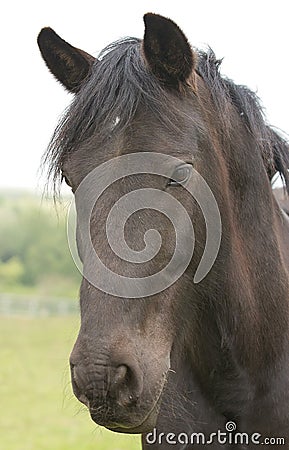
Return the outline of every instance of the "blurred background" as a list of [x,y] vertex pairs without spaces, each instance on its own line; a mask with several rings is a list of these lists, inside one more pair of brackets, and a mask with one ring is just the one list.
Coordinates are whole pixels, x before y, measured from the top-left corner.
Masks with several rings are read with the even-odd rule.
[[[264,106],[268,122],[288,132],[287,113],[289,101],[287,43],[287,2],[282,0],[268,1],[220,1],[184,2],[154,1],[90,2],[60,1],[39,2],[28,0],[7,2],[2,8],[1,40],[2,44],[1,97],[2,124],[1,137],[0,196],[0,450],[64,450],[83,449],[135,450],[140,448],[140,437],[115,434],[96,426],[90,419],[86,410],[73,397],[70,384],[68,358],[79,328],[78,300],[79,274],[70,256],[66,236],[66,216],[71,200],[70,191],[63,189],[61,201],[55,204],[51,195],[42,195],[46,190],[46,176],[39,169],[42,156],[60,116],[72,98],[50,75],[41,58],[36,43],[37,34],[43,26],[50,26],[67,41],[95,55],[108,43],[124,36],[143,37],[143,13],[151,11],[172,18],[183,30],[193,46],[204,48],[211,46],[219,58],[224,57],[221,71],[238,83],[245,84],[258,93]],[[277,193],[283,202],[282,189]],[[280,186],[280,181],[276,179],[275,186]]]

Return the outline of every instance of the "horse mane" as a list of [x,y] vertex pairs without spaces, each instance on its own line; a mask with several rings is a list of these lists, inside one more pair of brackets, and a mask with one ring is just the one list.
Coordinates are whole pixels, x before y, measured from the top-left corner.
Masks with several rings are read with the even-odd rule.
[[[89,141],[96,133],[100,144],[126,128],[136,112],[140,102],[154,114],[171,130],[179,131],[176,119],[180,113],[177,109],[170,93],[166,89],[145,66],[140,51],[141,40],[134,38],[125,38],[109,45],[102,51],[94,64],[90,78],[76,95],[66,112],[60,121],[55,131],[43,160],[44,164],[48,164],[48,176],[53,179],[54,188],[61,177],[63,163],[69,153],[84,141]],[[238,85],[220,74],[221,60],[216,59],[214,52],[209,48],[207,52],[196,50],[198,54],[198,72],[208,86],[220,118],[224,117],[223,124],[224,133],[229,133],[230,122],[224,112],[228,106],[228,102],[233,104],[255,138],[263,158],[269,179],[278,171],[289,194],[289,145],[286,139],[266,123],[259,97],[245,86]]]
[[199,56],[198,73],[209,87],[214,102],[220,117],[224,117],[223,128],[228,130],[232,125],[229,119],[231,115],[223,113],[227,108],[228,102],[234,105],[238,112],[245,122],[248,128],[253,135],[260,150],[267,173],[270,179],[278,172],[287,191],[289,194],[289,144],[283,132],[284,137],[274,128],[267,123],[264,114],[260,101],[257,95],[245,86],[236,84],[231,80],[221,75],[219,70],[222,60],[217,59],[213,51],[210,47],[207,52],[199,51]]

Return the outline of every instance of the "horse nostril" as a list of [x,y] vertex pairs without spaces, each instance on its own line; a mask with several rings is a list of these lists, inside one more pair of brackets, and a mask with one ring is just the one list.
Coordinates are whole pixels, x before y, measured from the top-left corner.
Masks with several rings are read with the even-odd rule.
[[114,383],[114,385],[120,384],[124,382],[127,374],[128,373],[128,369],[126,365],[121,365],[116,368],[116,371],[113,383]]
[[70,363],[70,371],[72,384],[76,386],[77,385],[76,381],[75,370],[75,365],[72,363]]
[[70,363],[71,377],[72,383],[74,388],[80,390],[80,387],[78,383],[78,379],[76,367],[74,364]]
[[79,400],[81,402],[87,406],[89,406],[89,401],[87,397],[84,393],[83,390],[81,378],[79,375],[79,369],[72,363],[70,363],[72,385],[74,393]]
[[139,370],[137,365],[133,365],[120,364],[114,371],[113,375],[111,380],[109,393],[111,397],[115,398],[118,404],[125,407],[130,406],[136,404],[141,392],[142,388],[142,375]]

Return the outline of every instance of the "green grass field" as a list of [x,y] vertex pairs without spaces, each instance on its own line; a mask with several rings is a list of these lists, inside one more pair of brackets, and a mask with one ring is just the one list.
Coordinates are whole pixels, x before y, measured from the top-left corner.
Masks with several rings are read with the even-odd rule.
[[110,432],[98,426],[92,422],[87,411],[73,396],[69,380],[68,357],[78,330],[78,319],[74,316],[62,318],[0,318],[0,403],[1,407],[0,420],[0,450],[133,450],[140,450],[140,436],[127,436]]

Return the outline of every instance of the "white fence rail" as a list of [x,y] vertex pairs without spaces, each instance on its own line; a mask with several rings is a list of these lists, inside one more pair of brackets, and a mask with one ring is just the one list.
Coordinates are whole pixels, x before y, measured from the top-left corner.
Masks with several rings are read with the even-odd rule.
[[7,294],[0,293],[0,316],[26,316],[30,317],[41,316],[61,316],[78,313],[79,310],[78,301],[65,298],[54,298],[36,297],[27,295],[27,296]]

